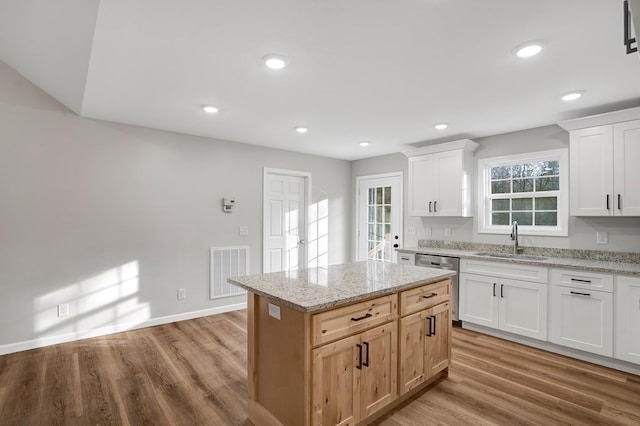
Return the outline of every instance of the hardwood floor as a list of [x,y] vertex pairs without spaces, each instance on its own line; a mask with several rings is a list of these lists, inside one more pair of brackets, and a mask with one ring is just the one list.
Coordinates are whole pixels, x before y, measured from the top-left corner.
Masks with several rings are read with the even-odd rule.
[[[251,425],[247,419],[246,352],[246,311],[239,311],[0,356],[0,425]],[[437,383],[426,393],[409,401],[376,422],[377,426],[478,424],[483,425],[640,425],[640,377],[494,338],[454,327],[452,364],[449,377]]]

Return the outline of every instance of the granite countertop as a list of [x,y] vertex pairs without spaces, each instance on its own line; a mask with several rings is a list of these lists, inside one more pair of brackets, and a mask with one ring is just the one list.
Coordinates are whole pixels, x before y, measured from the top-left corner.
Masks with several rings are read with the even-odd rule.
[[312,312],[356,302],[378,296],[386,295],[427,283],[434,282],[453,276],[456,272],[435,269],[373,261],[363,261],[331,266],[325,268],[312,268],[286,272],[278,272],[228,278],[229,282],[256,294],[267,297],[293,309],[305,312]]
[[[637,253],[596,252],[581,250],[534,248],[526,248],[524,253],[513,256],[510,251],[493,250],[483,245],[476,245],[469,243],[460,243],[457,248],[447,247],[429,246],[407,247],[396,250],[402,253],[417,253],[438,255],[497,262],[513,262],[555,268],[579,269],[598,272],[619,274],[640,276],[640,265],[634,257]],[[568,257],[561,257],[563,254]],[[463,248],[459,246],[467,245]]]

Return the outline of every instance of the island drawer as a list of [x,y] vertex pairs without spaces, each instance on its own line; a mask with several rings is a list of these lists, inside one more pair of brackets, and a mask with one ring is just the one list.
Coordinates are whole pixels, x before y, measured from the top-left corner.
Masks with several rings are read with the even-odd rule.
[[311,317],[312,341],[313,346],[327,343],[393,320],[397,317],[397,294],[393,294],[361,302],[316,314]]
[[400,315],[403,316],[410,314],[432,307],[450,300],[451,280],[447,279],[436,283],[432,283],[409,290],[404,291],[400,293]]

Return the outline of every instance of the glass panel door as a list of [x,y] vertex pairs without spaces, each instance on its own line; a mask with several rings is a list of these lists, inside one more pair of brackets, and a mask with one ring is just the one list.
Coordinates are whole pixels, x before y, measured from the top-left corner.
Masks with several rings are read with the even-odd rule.
[[390,262],[396,262],[396,248],[400,247],[401,233],[401,204],[402,200],[401,189],[402,175],[395,175],[386,177],[365,177],[359,179],[358,188],[359,193],[358,220],[358,261],[367,259]]

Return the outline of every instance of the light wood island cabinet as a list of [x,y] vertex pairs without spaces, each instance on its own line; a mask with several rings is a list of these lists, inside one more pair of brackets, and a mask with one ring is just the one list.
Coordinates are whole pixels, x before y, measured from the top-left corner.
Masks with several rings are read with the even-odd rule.
[[399,391],[401,395],[419,386],[449,366],[451,343],[451,324],[450,287],[449,280],[405,291],[400,294],[401,305],[400,334],[400,372]]
[[326,281],[316,281],[318,274],[302,271],[233,278],[229,281],[248,290],[248,365],[249,419],[257,425],[363,425],[378,417],[448,373],[451,327],[449,298],[452,272],[412,266],[368,261],[330,267]]

